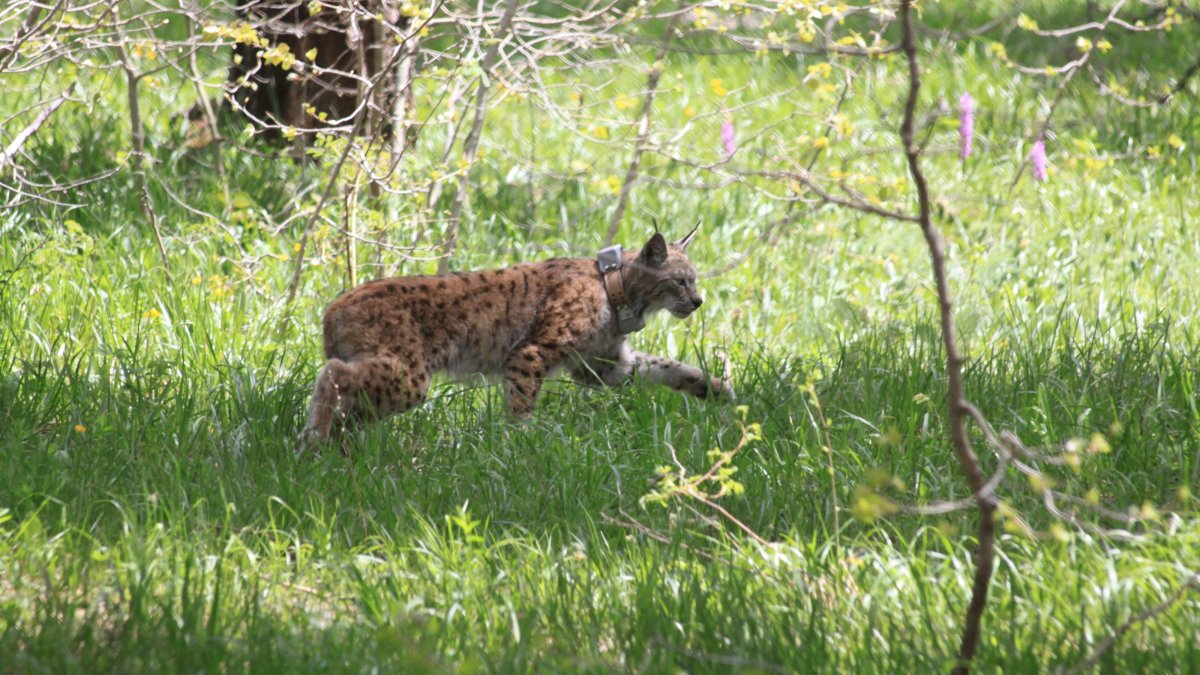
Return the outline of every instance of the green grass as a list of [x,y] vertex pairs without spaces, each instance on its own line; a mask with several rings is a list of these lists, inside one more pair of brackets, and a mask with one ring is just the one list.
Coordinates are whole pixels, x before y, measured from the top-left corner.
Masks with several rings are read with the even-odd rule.
[[[183,151],[172,118],[195,91],[169,78],[142,96],[155,160],[149,185],[173,267],[167,277],[120,153],[128,151],[120,82],[89,72],[84,83],[106,106],[66,106],[27,150],[42,175],[65,181],[118,167],[117,176],[62,195],[75,209],[32,203],[0,214],[0,670],[18,672],[560,671],[723,672],[730,671],[945,672],[952,664],[972,574],[973,514],[861,521],[850,516],[858,488],[879,472],[897,480],[892,497],[917,504],[967,496],[945,432],[943,367],[924,245],[915,226],[804,204],[776,242],[755,250],[765,225],[787,212],[756,178],[705,191],[650,183],[635,189],[621,239],[639,244],[655,214],[672,233],[704,218],[694,257],[703,274],[756,250],[748,261],[700,283],[709,300],[691,321],[654,320],[635,344],[719,369],[720,352],[730,355],[739,401],[764,435],[735,458],[744,493],[721,504],[773,544],[760,548],[727,523],[714,528],[682,504],[641,508],[672,448],[691,471],[704,471],[711,448],[733,448],[742,434],[735,410],[640,386],[597,392],[554,381],[528,424],[508,420],[497,388],[441,381],[420,411],[345,435],[345,452],[298,457],[293,446],[319,364],[319,311],[347,284],[338,204],[318,231],[296,303],[283,307],[301,221],[287,218],[312,205],[323,186],[323,165],[301,167],[259,145],[213,153]],[[986,55],[987,38],[969,42],[924,41],[925,106],[970,90],[979,101],[977,156],[960,165],[952,125],[937,128],[926,163],[950,250],[969,396],[993,421],[1035,447],[1105,433],[1113,451],[1052,473],[1060,488],[1081,496],[1094,488],[1112,509],[1153,505],[1164,517],[1134,544],[1076,532],[1068,542],[1004,533],[978,660],[980,672],[1044,671],[1077,663],[1119,623],[1163,598],[1200,565],[1200,522],[1179,488],[1200,488],[1200,416],[1195,405],[1200,346],[1193,320],[1200,284],[1194,101],[1189,93],[1154,115],[1116,105],[1082,81],[1063,102],[1049,144],[1052,179],[1006,191],[1054,84],[1015,75]],[[642,87],[643,72],[615,67],[547,72],[560,104],[585,83],[593,110],[571,130],[526,100],[508,99],[490,113],[457,268],[486,267],[557,254],[592,255],[613,205],[606,177],[624,173],[628,143],[604,144],[576,132],[623,115],[610,101]],[[812,57],[672,57],[656,112],[665,128],[695,124],[679,143],[681,156],[715,162],[721,119],[738,106],[739,167],[762,169],[808,153],[831,104],[808,86],[793,90]],[[844,106],[856,133],[833,143],[816,168],[875,176],[879,186],[906,176],[897,156],[855,153],[894,144],[902,64],[873,60]],[[1123,638],[1100,664],[1106,672],[1200,671],[1200,601],[1195,594]],[[407,244],[415,237],[412,195],[366,198],[354,213],[365,232]],[[1136,48],[1185,62],[1193,27],[1168,35],[1116,39],[1111,65],[1121,77],[1160,82],[1120,61]],[[437,166],[445,127],[431,124],[395,188],[419,189]],[[1054,525],[1022,477],[1012,474],[1003,495],[1039,533]],[[362,274],[429,271],[432,263],[361,245]],[[686,184],[713,176],[652,153],[645,174]],[[1008,52],[1024,63],[1060,62],[1018,33]],[[1044,25],[1066,25],[1061,3],[1030,7]],[[12,109],[32,100],[36,80],[14,78]],[[974,18],[935,5],[925,19],[935,26]],[[898,208],[909,206],[901,186],[880,194]],[[1119,156],[1114,165],[1091,171],[1085,158]],[[431,245],[445,224],[434,218],[420,242]],[[419,99],[426,105],[442,84],[429,78]],[[202,61],[219,82],[222,53]],[[629,513],[658,538],[621,524]],[[830,424],[822,433],[810,386]]]

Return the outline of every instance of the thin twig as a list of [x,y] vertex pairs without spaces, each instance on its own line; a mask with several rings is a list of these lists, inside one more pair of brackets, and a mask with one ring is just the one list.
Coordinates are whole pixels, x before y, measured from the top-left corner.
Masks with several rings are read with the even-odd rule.
[[[141,116],[138,92],[139,81],[147,73],[139,73],[134,69],[126,47],[126,36],[122,34],[115,47],[120,58],[120,66],[125,74],[131,138],[131,151],[130,155],[132,172],[143,212],[150,222],[156,245],[163,263],[163,268],[169,282],[171,281],[170,261],[165,246],[158,217],[154,209],[146,178],[145,134]],[[118,13],[118,5],[114,2],[110,8],[115,17]]]
[[604,239],[604,247],[613,243],[625,212],[629,194],[637,180],[640,161],[645,149],[651,131],[653,104],[657,94],[664,63],[672,39],[676,31],[676,24],[682,13],[675,13],[667,24],[657,53],[647,78],[646,92],[636,126],[638,133],[631,159]]
[[1170,90],[1159,97],[1158,102],[1165,103],[1185,88],[1190,80],[1200,69],[1200,57],[1185,70],[1185,71],[1176,83]]
[[1120,638],[1135,626],[1157,617],[1166,612],[1182,598],[1187,591],[1200,587],[1200,573],[1194,573],[1169,596],[1157,605],[1146,609],[1131,617],[1122,624],[1111,634],[1098,644],[1091,654],[1081,662],[1064,671],[1064,675],[1073,675],[1094,668],[1099,661],[1116,643]]
[[901,0],[902,48],[908,63],[909,87],[900,133],[910,173],[916,186],[919,210],[919,222],[929,251],[938,300],[943,344],[946,354],[947,386],[947,418],[953,447],[980,510],[980,516],[973,588],[964,623],[957,663],[953,672],[959,675],[968,674],[979,640],[981,618],[986,606],[995,552],[995,498],[985,490],[987,481],[967,436],[962,368],[964,360],[958,348],[953,319],[953,303],[946,271],[943,237],[931,220],[932,206],[925,176],[920,164],[920,150],[916,143],[914,123],[921,83],[912,14],[912,0]]
[[45,122],[68,100],[74,89],[76,82],[72,82],[63,94],[49,103],[32,122],[19,132],[5,149],[0,154],[0,172],[2,172],[9,161],[16,156],[28,139],[37,133]]
[[457,244],[458,235],[461,228],[460,221],[469,190],[468,177],[470,169],[475,160],[486,113],[486,105],[494,69],[499,59],[500,50],[509,33],[514,15],[520,0],[509,0],[492,43],[483,58],[476,94],[473,123],[463,146],[463,159],[465,166],[460,171],[458,186],[451,205],[444,248],[445,255],[438,263],[438,274],[446,274]]

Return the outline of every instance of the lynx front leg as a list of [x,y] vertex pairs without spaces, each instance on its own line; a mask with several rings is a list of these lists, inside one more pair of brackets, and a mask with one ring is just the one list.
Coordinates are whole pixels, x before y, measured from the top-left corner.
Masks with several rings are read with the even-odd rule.
[[673,360],[640,352],[634,352],[634,370],[648,381],[666,386],[702,399],[711,397],[718,398],[735,399],[734,392],[730,384],[717,378],[709,378],[699,368]]
[[603,386],[619,386],[627,383],[636,363],[634,353],[627,345],[622,344],[615,356],[603,357],[579,358],[570,368],[569,373],[576,382],[583,385],[596,387]]
[[529,415],[533,409],[544,380],[560,363],[562,359],[560,351],[545,346],[534,344],[527,344],[514,351],[507,360],[504,373],[505,383],[505,393],[509,410],[514,416],[523,417]]

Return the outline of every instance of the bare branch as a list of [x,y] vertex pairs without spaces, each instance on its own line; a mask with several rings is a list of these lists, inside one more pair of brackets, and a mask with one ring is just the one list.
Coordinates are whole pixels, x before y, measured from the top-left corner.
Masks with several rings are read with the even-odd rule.
[[473,123],[463,146],[463,157],[466,167],[462,170],[450,212],[444,249],[445,255],[439,262],[438,274],[446,274],[449,270],[450,260],[455,251],[463,208],[466,201],[468,189],[468,172],[475,159],[486,112],[486,106],[493,70],[499,58],[500,50],[503,44],[507,40],[513,17],[520,0],[509,0],[495,35],[491,36],[492,42],[481,63],[481,73],[477,87]]
[[1190,573],[1189,578],[1183,583],[1170,595],[1158,604],[1144,610],[1126,620],[1112,633],[1097,645],[1095,649],[1080,663],[1064,671],[1064,675],[1074,675],[1091,669],[1096,666],[1101,658],[1130,630],[1138,625],[1153,619],[1165,613],[1173,606],[1190,590],[1200,587],[1200,573]]
[[36,134],[48,119],[68,100],[74,89],[76,83],[72,82],[63,94],[50,102],[37,116],[32,122],[19,132],[4,150],[0,154],[0,173],[4,170],[8,162],[13,159],[30,137]]
[[900,133],[909,169],[917,190],[920,225],[929,251],[939,305],[943,345],[946,353],[947,387],[947,418],[954,450],[971,488],[980,511],[975,575],[971,598],[964,624],[958,659],[954,672],[964,675],[968,672],[979,641],[980,623],[986,605],[994,558],[996,500],[987,490],[987,484],[978,459],[971,447],[965,423],[966,401],[963,388],[962,373],[963,358],[958,349],[952,313],[953,304],[945,266],[944,240],[931,219],[932,207],[915,137],[914,120],[921,84],[910,0],[902,0],[900,13],[903,29],[902,47],[908,61],[909,87]]
[[670,19],[664,31],[663,37],[647,78],[646,92],[637,122],[638,134],[631,159],[621,186],[616,206],[612,214],[604,240],[604,246],[612,245],[624,215],[629,194],[638,177],[639,164],[651,131],[653,103],[657,94],[664,60],[676,29],[676,24],[682,13],[676,13]]

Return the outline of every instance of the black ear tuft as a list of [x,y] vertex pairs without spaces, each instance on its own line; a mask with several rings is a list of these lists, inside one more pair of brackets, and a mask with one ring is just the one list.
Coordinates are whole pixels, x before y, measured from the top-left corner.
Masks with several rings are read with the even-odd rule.
[[666,262],[668,255],[666,239],[661,234],[656,232],[648,241],[643,248],[638,258],[641,263],[653,267],[660,267]]
[[686,235],[682,239],[672,242],[672,246],[684,252],[686,248],[690,243],[696,234],[702,221],[698,220],[694,228]]

